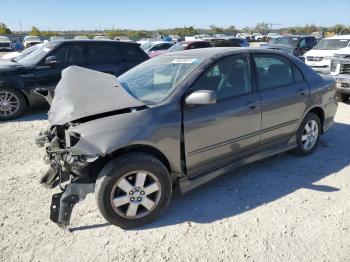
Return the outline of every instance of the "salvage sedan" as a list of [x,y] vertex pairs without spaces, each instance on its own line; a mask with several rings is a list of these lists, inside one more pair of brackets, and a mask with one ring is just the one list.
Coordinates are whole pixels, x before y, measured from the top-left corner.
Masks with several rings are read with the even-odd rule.
[[227,173],[230,169],[286,151],[291,150],[300,155],[308,155],[314,151],[321,135],[332,126],[337,107],[334,81],[319,75],[295,57],[278,51],[263,49],[229,48],[210,48],[168,53],[147,61],[118,77],[74,66],[65,69],[56,90],[49,114],[50,126],[37,137],[36,144],[46,149],[46,160],[50,167],[40,181],[49,188],[59,185],[63,192],[52,196],[51,220],[64,227],[69,224],[73,206],[91,192],[95,192],[97,205],[101,213],[110,223],[125,228],[134,228],[153,221],[165,210],[171,199],[173,188],[177,187],[184,193],[218,176]]

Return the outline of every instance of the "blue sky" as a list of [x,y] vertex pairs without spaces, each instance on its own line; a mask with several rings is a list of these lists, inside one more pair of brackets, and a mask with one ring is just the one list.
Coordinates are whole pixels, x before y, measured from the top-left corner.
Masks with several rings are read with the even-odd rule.
[[194,25],[195,27],[206,28],[211,24],[226,27],[230,25],[234,25],[239,28],[246,26],[253,26],[259,22],[278,23],[279,27],[303,25],[307,23],[326,26],[333,25],[338,23],[350,25],[350,0],[329,1],[325,0],[291,0],[287,1],[277,0],[242,0],[238,1],[220,0],[201,1],[181,0],[170,1],[164,0],[129,1],[105,0],[94,1],[82,0],[32,0],[28,1],[22,0],[0,0],[0,22],[4,22],[12,30],[19,31],[19,21],[21,21],[23,30],[29,30],[32,25],[36,26],[41,30],[98,29],[122,28],[135,29],[145,29],[150,30],[164,28],[178,27]]

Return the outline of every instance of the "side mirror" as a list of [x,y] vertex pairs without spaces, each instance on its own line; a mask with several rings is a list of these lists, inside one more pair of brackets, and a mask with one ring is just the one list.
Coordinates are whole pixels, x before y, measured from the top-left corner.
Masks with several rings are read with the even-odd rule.
[[50,65],[52,66],[57,65],[59,64],[56,58],[56,56],[50,56],[46,57],[45,63],[46,65]]
[[215,104],[217,99],[217,96],[215,92],[210,90],[199,90],[192,93],[186,97],[185,102],[188,105],[200,105]]

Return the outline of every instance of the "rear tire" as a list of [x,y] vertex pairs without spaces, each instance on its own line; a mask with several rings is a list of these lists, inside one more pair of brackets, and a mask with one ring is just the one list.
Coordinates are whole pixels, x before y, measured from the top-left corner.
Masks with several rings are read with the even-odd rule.
[[298,130],[296,135],[297,147],[293,152],[298,155],[305,156],[311,154],[316,148],[319,142],[322,127],[320,119],[317,114],[313,113],[309,113],[304,119],[301,124]]
[[345,103],[349,102],[349,99],[350,95],[346,94],[340,94],[342,93],[338,94],[338,101],[341,102]]
[[4,87],[0,87],[0,121],[3,121],[13,119],[19,116],[25,111],[26,105],[26,101],[24,95],[19,91],[13,88]]
[[97,205],[104,218],[112,224],[120,227],[124,229],[134,228],[144,225],[153,221],[161,215],[167,207],[170,201],[172,193],[172,182],[171,177],[167,169],[160,160],[151,155],[143,153],[128,153],[128,154],[118,157],[110,161],[101,171],[97,179],[95,189],[95,194]]

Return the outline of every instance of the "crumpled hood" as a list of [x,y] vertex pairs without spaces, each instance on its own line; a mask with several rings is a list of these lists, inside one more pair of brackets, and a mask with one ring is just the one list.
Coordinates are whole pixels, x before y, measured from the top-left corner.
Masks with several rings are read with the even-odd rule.
[[55,94],[51,106],[49,113],[49,118],[51,125],[62,125],[81,118],[113,111],[142,106],[146,105],[132,96],[119,85],[115,76],[76,66],[71,66],[62,71],[62,77],[55,90]]

